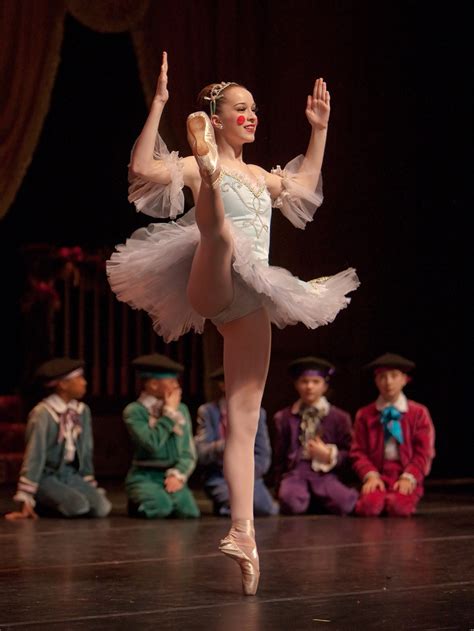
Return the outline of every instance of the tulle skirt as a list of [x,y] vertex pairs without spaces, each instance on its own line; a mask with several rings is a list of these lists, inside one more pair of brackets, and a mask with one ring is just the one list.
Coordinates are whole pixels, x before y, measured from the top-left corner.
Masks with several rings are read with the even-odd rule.
[[[153,321],[153,329],[168,342],[175,340],[190,330],[202,333],[206,320],[196,312],[189,303],[186,290],[194,253],[200,238],[199,231],[193,219],[193,211],[189,211],[182,219],[168,223],[152,224],[133,233],[126,243],[118,246],[107,263],[107,273],[110,285],[119,300],[127,303],[133,308],[146,310]],[[252,296],[258,295],[261,303],[267,310],[271,321],[280,328],[301,322],[311,329],[332,322],[340,310],[347,306],[350,301],[346,294],[357,288],[360,284],[354,269],[350,268],[319,282],[304,282],[282,267],[272,266],[254,256],[251,239],[229,220],[234,242],[233,271],[237,276],[241,287],[247,287]]]

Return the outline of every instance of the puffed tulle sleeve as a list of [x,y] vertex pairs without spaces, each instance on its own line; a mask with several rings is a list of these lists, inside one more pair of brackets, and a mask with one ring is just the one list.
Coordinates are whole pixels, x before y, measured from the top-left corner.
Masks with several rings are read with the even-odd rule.
[[282,178],[282,190],[278,197],[273,201],[272,206],[280,209],[283,215],[296,227],[302,229],[306,228],[306,223],[312,221],[316,209],[321,205],[323,200],[322,179],[322,173],[321,173],[315,190],[311,190],[300,183],[300,177],[305,174],[299,171],[305,156],[301,154],[286,164],[284,169],[278,166],[270,171]]
[[134,203],[137,211],[158,218],[169,218],[173,219],[179,214],[184,213],[184,197],[183,190],[184,184],[182,168],[182,160],[176,150],[170,153],[161,136],[157,133],[153,155],[153,159],[162,161],[170,173],[171,179],[170,184],[160,184],[136,175],[129,175],[128,201]]

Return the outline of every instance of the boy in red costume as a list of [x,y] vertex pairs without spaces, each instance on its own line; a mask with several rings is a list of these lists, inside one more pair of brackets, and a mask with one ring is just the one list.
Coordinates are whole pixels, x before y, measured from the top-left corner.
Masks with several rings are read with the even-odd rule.
[[434,445],[435,432],[428,408],[406,398],[403,389],[410,379],[409,373],[416,367],[413,362],[398,355],[387,353],[370,363],[367,367],[374,371],[375,383],[379,391],[379,397],[375,402],[357,411],[354,428],[354,438],[350,452],[353,468],[363,483],[360,497],[355,507],[355,514],[362,516],[378,516],[384,511],[391,516],[409,516],[413,514],[422,495],[424,478],[430,471],[433,458],[435,454]]

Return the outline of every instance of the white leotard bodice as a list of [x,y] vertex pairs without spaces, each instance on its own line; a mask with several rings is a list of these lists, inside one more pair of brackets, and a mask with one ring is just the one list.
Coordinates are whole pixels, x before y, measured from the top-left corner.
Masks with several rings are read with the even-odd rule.
[[242,174],[232,171],[223,170],[221,177],[220,187],[226,215],[240,231],[244,233],[251,240],[256,258],[267,263],[269,255],[272,207],[271,198],[262,176],[256,185]]

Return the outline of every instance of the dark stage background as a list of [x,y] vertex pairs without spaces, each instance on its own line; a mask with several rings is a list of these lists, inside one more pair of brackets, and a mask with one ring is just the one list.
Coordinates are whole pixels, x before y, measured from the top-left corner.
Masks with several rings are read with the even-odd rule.
[[[304,152],[310,131],[304,113],[306,95],[316,77],[324,76],[331,94],[332,111],[323,171],[325,201],[305,231],[297,231],[275,211],[272,229],[271,263],[283,266],[305,279],[334,273],[348,266],[356,267],[362,284],[333,324],[311,332],[301,325],[274,332],[272,362],[264,403],[270,416],[294,397],[284,367],[293,356],[312,353],[332,359],[339,369],[333,388],[333,401],[352,412],[375,397],[374,386],[360,368],[377,355],[390,350],[416,360],[416,377],[407,389],[407,395],[429,406],[437,431],[437,455],[432,474],[442,477],[472,476],[472,422],[464,395],[462,364],[467,340],[465,290],[460,274],[464,266],[460,222],[468,209],[464,175],[469,156],[471,92],[466,76],[468,3],[453,3],[441,14],[434,14],[433,4],[420,2],[282,1],[184,2],[152,2],[162,34],[158,46],[170,53],[170,98],[162,131],[171,148],[186,156],[185,119],[195,109],[194,96],[208,82],[237,80],[248,86],[256,98],[261,122],[255,146],[250,147],[246,157],[268,169]],[[127,203],[127,166],[130,149],[146,117],[146,106],[130,33],[104,34],[90,30],[68,15],[66,19],[61,59],[49,110],[34,157],[12,206],[0,224],[0,262],[2,289],[1,394],[16,392],[24,371],[18,323],[24,276],[22,246],[42,242],[92,249],[121,243],[136,227],[150,223]]]

